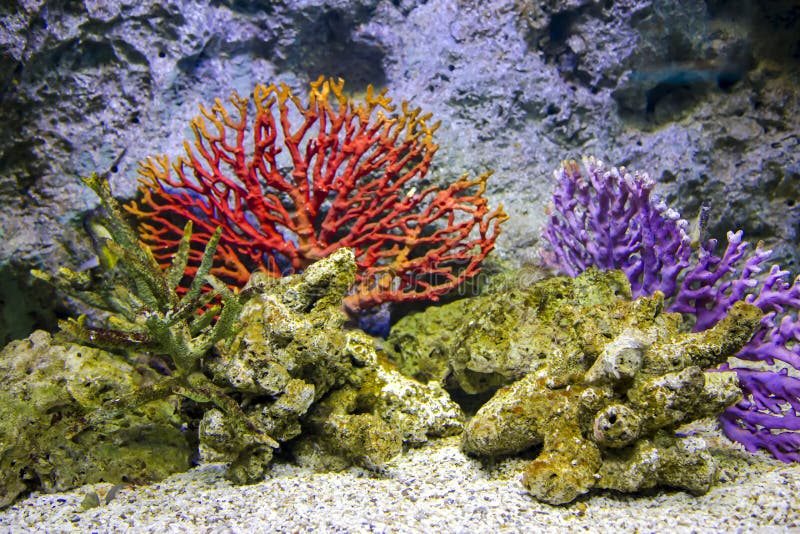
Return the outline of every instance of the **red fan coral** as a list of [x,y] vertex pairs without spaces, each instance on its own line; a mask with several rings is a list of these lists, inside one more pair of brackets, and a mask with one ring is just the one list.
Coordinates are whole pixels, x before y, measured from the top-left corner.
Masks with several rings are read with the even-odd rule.
[[352,101],[343,93],[343,81],[321,78],[311,84],[307,106],[284,85],[256,86],[253,96],[255,115],[249,128],[250,101],[235,94],[229,99],[237,113],[231,114],[218,98],[210,110],[201,106],[201,114],[192,121],[195,143],[184,142],[186,153],[171,165],[166,155],[141,162],[142,201],[126,207],[140,218],[140,233],[161,263],[165,263],[177,247],[186,219],[194,221],[189,277],[199,263],[203,246],[218,225],[224,228],[212,272],[233,285],[244,285],[252,268],[262,269],[277,276],[298,271],[342,246],[354,249],[359,267],[356,289],[345,302],[352,312],[384,302],[434,299],[478,273],[481,261],[492,249],[506,215],[500,206],[491,212],[483,195],[488,173],[471,180],[465,176],[443,189],[423,184],[437,146],[431,139],[438,124],[429,125],[430,116],[403,103],[398,114],[385,92],[368,88],[363,102]]

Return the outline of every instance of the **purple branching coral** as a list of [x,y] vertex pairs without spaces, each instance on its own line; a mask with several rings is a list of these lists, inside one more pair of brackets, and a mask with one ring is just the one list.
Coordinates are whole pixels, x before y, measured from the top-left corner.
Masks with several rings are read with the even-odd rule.
[[634,296],[650,295],[657,290],[664,292],[671,311],[694,315],[696,331],[706,330],[723,318],[735,301],[742,300],[755,304],[764,312],[759,330],[736,356],[738,362],[722,366],[737,372],[746,398],[719,416],[723,431],[730,439],[742,443],[750,452],[763,448],[784,462],[800,462],[800,390],[800,334],[800,276],[792,281],[788,272],[773,264],[762,277],[772,253],[759,244],[751,253],[741,231],[727,233],[728,244],[721,256],[714,255],[718,242],[713,239],[693,244],[688,232],[689,223],[652,194],[655,183],[644,173],[630,173],[624,167],[608,169],[595,158],[584,158],[582,170],[575,161],[564,162],[555,173],[557,182],[550,219],[544,234],[551,248],[543,255],[546,263],[573,277],[591,266],[607,269],[621,269],[630,280]]
[[687,233],[688,223],[662,201],[654,199],[651,194],[654,184],[646,174],[628,174],[624,168],[607,170],[595,158],[587,158],[584,162],[587,173],[582,175],[576,161],[565,161],[555,174],[558,184],[553,196],[554,210],[544,234],[552,247],[547,258],[548,263],[571,276],[576,276],[591,266],[607,270],[618,269],[624,271],[631,283],[634,298],[651,294],[658,289],[668,297],[675,293],[679,274],[689,265],[691,254],[690,238]]

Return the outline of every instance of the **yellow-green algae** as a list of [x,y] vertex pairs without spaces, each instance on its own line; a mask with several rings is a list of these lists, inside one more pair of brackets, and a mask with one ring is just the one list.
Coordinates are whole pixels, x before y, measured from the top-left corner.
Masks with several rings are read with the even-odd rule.
[[749,304],[736,303],[725,320],[706,332],[686,333],[680,314],[663,312],[663,294],[631,301],[629,285],[623,273],[591,270],[576,278],[556,277],[523,287],[511,285],[491,294],[439,308],[434,313],[437,324],[447,330],[422,343],[410,327],[423,323],[428,312],[399,324],[387,342],[402,359],[405,347],[412,352],[410,360],[420,360],[420,352],[434,347],[444,359],[445,379],[471,394],[499,389],[466,425],[462,441],[465,452],[490,457],[518,453],[540,444],[544,448],[524,472],[523,483],[536,498],[554,504],[569,502],[593,488],[606,488],[629,492],[664,484],[697,493],[708,491],[717,466],[700,438],[677,437],[675,431],[679,425],[719,412],[741,398],[735,372],[702,372],[725,361],[747,342],[759,324],[761,310]]
[[[624,274],[617,271],[589,270],[578,278],[554,277],[531,284],[521,283],[509,273],[488,294],[429,309],[402,319],[393,328],[384,346],[403,371],[418,378],[445,379],[467,393],[480,393],[493,390],[543,366],[552,354],[564,355],[558,359],[559,373],[569,375],[574,358],[590,358],[597,353],[605,340],[619,332],[621,326],[619,312],[610,313],[620,300],[631,299],[630,286]],[[551,379],[559,380],[553,367]]]
[[49,492],[63,491],[84,484],[100,482],[119,483],[142,483],[161,479],[172,473],[187,470],[195,445],[192,437],[182,429],[183,418],[178,414],[176,402],[160,400],[105,420],[94,426],[86,427],[85,420],[106,402],[129,394],[152,378],[117,357],[102,350],[54,340],[46,332],[36,331],[26,339],[12,342],[0,352],[0,495],[0,507],[7,506],[20,494],[33,489]]

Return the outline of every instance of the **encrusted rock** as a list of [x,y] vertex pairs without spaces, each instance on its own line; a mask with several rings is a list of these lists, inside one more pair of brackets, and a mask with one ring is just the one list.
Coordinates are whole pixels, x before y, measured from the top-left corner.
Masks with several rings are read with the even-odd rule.
[[87,426],[86,418],[97,413],[105,401],[125,396],[143,383],[146,377],[120,358],[102,350],[54,340],[45,331],[36,331],[26,339],[10,343],[0,353],[0,493],[0,508],[8,505],[20,494],[31,489],[51,492],[64,491],[80,485],[104,481],[112,483],[142,483],[161,479],[173,473],[188,470],[194,441],[181,429],[182,421],[175,402],[160,400]]
[[[218,385],[238,391],[245,396],[244,411],[263,430],[293,454],[299,463],[323,470],[342,469],[354,463],[370,468],[379,467],[401,452],[403,445],[420,445],[430,436],[448,435],[459,432],[464,424],[461,411],[438,384],[423,385],[405,377],[379,360],[372,339],[361,332],[344,330],[346,317],[341,304],[355,276],[356,265],[352,251],[342,249],[306,269],[304,274],[274,279],[255,272],[244,292],[252,294],[241,314],[241,329],[233,339],[219,346],[215,357],[209,358],[205,365]],[[256,434],[243,434],[216,409],[206,412],[200,427],[201,453],[205,460],[231,462],[229,477],[243,483],[257,481],[272,460],[273,450]]]
[[[528,287],[513,287],[470,299],[466,299],[404,318],[395,325],[385,345],[402,370],[420,369],[419,362],[427,358],[439,360],[428,367],[439,369],[437,379],[447,378],[447,382],[468,393],[480,393],[496,389],[546,365],[550,366],[550,380],[562,381],[576,370],[581,370],[585,358],[595,359],[611,335],[616,337],[625,327],[622,318],[633,313],[647,315],[649,311],[630,306],[617,309],[621,299],[630,298],[630,286],[624,274],[617,271],[606,272],[591,270],[577,278],[558,277],[546,279]],[[435,331],[425,326],[429,314],[438,327]],[[563,358],[552,359],[551,354],[562,354]],[[514,283],[510,280],[503,285]]]
[[[680,425],[716,413],[739,400],[741,394],[734,372],[716,373],[726,378],[707,380],[703,368],[722,363],[748,340],[759,323],[761,312],[750,304],[736,303],[727,318],[703,333],[682,333],[671,328],[677,321],[659,321],[656,315],[650,325],[640,324],[639,341],[631,348],[627,331],[609,342],[610,350],[600,352],[606,356],[614,351],[638,356],[608,358],[601,364],[606,373],[573,373],[567,382],[554,385],[549,376],[549,363],[496,393],[478,412],[465,429],[463,447],[466,452],[487,456],[520,452],[534,445],[543,444],[543,452],[524,470],[523,483],[536,498],[554,504],[569,502],[594,487],[633,491],[662,484],[685,489],[693,493],[705,493],[712,483],[716,465],[701,439],[677,437],[673,431]],[[589,358],[584,361],[584,371],[596,369]],[[664,354],[671,354],[669,369],[664,369]],[[658,301],[660,294],[650,298]]]
[[491,457],[514,454],[542,444],[542,452],[525,470],[523,483],[536,498],[554,504],[566,503],[596,487],[632,491],[664,484],[697,493],[708,491],[717,467],[701,439],[676,437],[675,430],[684,423],[718,413],[741,398],[735,372],[703,372],[722,363],[748,341],[759,324],[762,312],[751,304],[737,303],[724,320],[705,332],[687,333],[679,314],[663,312],[663,294],[630,301],[630,289],[623,273],[591,270],[576,278],[557,277],[527,287],[497,292],[457,304],[458,314],[448,314],[448,304],[435,312],[437,317],[453,317],[445,332],[425,344],[404,342],[415,338],[410,326],[422,324],[427,312],[410,321],[400,321],[387,342],[402,356],[404,347],[412,351],[411,359],[420,359],[419,348],[438,346],[445,358],[441,364],[449,370],[449,384],[474,394],[501,387],[467,424],[463,436],[463,448],[467,453]]
[[378,378],[383,384],[376,398],[375,409],[402,437],[404,443],[411,446],[424,444],[431,437],[442,437],[460,433],[463,427],[463,414],[458,405],[453,402],[439,383],[433,381],[423,384],[404,376],[396,370],[383,365],[378,370]]

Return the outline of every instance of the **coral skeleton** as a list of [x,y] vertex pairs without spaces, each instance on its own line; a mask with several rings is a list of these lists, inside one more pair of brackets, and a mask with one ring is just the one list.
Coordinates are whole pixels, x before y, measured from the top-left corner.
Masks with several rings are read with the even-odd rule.
[[483,195],[488,173],[471,180],[465,176],[443,189],[425,183],[437,147],[432,138],[438,124],[430,124],[430,117],[404,103],[398,111],[384,91],[367,90],[363,102],[352,101],[344,92],[342,80],[320,78],[312,83],[305,103],[285,85],[257,85],[250,100],[235,94],[229,99],[234,111],[229,111],[218,98],[211,110],[201,106],[201,115],[192,121],[195,143],[185,142],[186,155],[171,163],[166,155],[141,162],[142,200],[126,207],[140,218],[140,233],[164,265],[179,245],[182,223],[190,219],[196,227],[189,256],[190,275],[201,259],[201,245],[209,240],[216,227],[223,228],[212,273],[233,286],[243,287],[254,268],[278,276],[300,271],[342,247],[354,249],[359,268],[355,290],[344,302],[352,313],[387,302],[434,300],[479,272],[481,262],[492,249],[506,215],[500,207],[492,211]]

